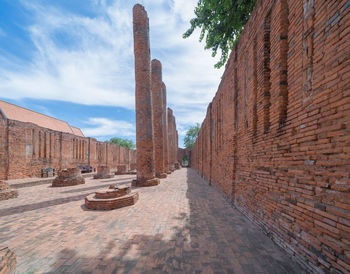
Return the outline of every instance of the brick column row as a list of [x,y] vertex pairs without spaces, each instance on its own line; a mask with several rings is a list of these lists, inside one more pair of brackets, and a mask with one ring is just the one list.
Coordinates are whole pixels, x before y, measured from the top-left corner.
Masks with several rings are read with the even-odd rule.
[[159,179],[155,178],[154,159],[153,134],[152,107],[151,84],[150,48],[149,33],[149,21],[147,13],[142,5],[136,4],[133,9],[133,24],[134,44],[135,66],[135,97],[136,119],[136,137],[137,161],[137,179],[133,181],[133,185],[140,186],[149,186],[159,184]]
[[153,113],[153,117],[154,139],[154,149],[155,169],[155,173],[156,177],[161,178],[167,178],[166,172],[164,166],[164,148],[163,113],[165,110],[163,106],[163,98],[164,94],[162,78],[162,69],[161,62],[153,58],[151,65],[152,71],[152,91]]

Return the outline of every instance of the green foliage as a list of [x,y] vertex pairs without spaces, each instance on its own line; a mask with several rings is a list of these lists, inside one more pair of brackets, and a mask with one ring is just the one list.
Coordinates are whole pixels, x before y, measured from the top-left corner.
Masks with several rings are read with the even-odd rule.
[[200,128],[200,124],[198,123],[194,126],[190,127],[186,133],[184,140],[184,144],[186,148],[193,148],[195,142],[197,138]]
[[229,56],[229,52],[237,42],[242,31],[245,25],[248,20],[252,10],[257,0],[199,0],[195,9],[196,18],[190,20],[191,27],[183,34],[183,38],[189,37],[193,32],[197,28],[201,29],[200,42],[205,38],[206,46],[205,44],[205,49],[212,49],[212,56],[215,57],[219,48],[221,51],[221,57],[219,61],[214,67],[218,68],[222,67],[226,62]]
[[124,147],[131,149],[135,149],[136,146],[135,145],[132,140],[124,139],[116,137],[114,137],[109,140],[105,142],[109,143],[113,143],[118,145]]
[[182,158],[182,160],[183,162],[188,161],[188,157],[185,153]]

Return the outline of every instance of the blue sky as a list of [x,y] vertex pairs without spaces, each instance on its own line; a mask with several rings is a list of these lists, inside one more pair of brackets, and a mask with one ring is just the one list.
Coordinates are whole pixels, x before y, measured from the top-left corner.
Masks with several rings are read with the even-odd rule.
[[134,85],[134,65],[132,30],[132,6],[136,3],[144,4],[150,19],[150,32],[151,56],[161,61],[163,69],[163,80],[167,87],[168,104],[174,111],[180,138],[179,145],[183,147],[183,137],[188,127],[204,119],[207,105],[215,94],[223,71],[212,68],[218,60],[211,57],[211,52],[203,49],[204,45],[198,42],[199,32],[188,39],[183,39],[182,35],[189,25],[189,21],[193,16],[196,0],[154,0],[150,1],[96,0],[0,0],[0,99],[64,120],[74,126],[81,128],[86,136],[94,137],[102,141],[116,136],[135,140]]

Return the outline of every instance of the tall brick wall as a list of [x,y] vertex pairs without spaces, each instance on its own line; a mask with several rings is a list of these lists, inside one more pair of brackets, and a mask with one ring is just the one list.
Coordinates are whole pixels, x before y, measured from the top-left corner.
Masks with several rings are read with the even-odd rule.
[[99,142],[92,138],[86,138],[66,133],[54,131],[49,129],[40,127],[34,124],[0,118],[0,180],[24,178],[29,177],[41,177],[41,169],[49,167],[57,169],[61,169],[81,165],[90,165],[95,168],[99,165],[107,165],[115,169],[119,163],[128,165],[136,162],[136,151],[132,150],[112,144]]
[[[3,119],[2,120],[0,115],[0,179],[5,177],[5,174],[7,174],[8,161],[7,152],[8,154],[7,147],[8,140],[7,137],[7,120]],[[1,112],[0,114],[1,116]]]
[[236,47],[232,52],[217,92],[208,109],[192,153],[192,167],[218,188],[246,215],[261,226],[276,242],[295,255],[300,262],[310,269],[328,271],[333,269],[344,272],[350,271],[350,1],[276,0],[263,1],[259,0]]

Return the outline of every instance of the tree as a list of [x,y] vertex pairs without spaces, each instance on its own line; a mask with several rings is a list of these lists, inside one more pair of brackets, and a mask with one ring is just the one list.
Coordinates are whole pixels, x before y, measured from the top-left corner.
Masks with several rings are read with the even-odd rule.
[[198,122],[196,125],[189,128],[186,133],[184,140],[184,144],[186,148],[193,148],[195,142],[197,138],[200,129],[200,125]]
[[220,68],[225,64],[229,56],[229,52],[237,42],[242,31],[245,25],[248,20],[252,10],[257,0],[199,0],[194,11],[196,17],[190,20],[191,27],[183,34],[183,38],[190,37],[196,28],[201,29],[200,38],[200,42],[205,38],[206,46],[205,44],[205,49],[212,49],[212,56],[215,57],[219,48],[221,51],[221,57],[218,63],[215,64],[214,68]]
[[124,139],[116,137],[114,137],[109,140],[105,142],[109,143],[113,143],[118,145],[124,147],[131,149],[135,149],[136,146],[135,145],[133,141],[132,140]]

